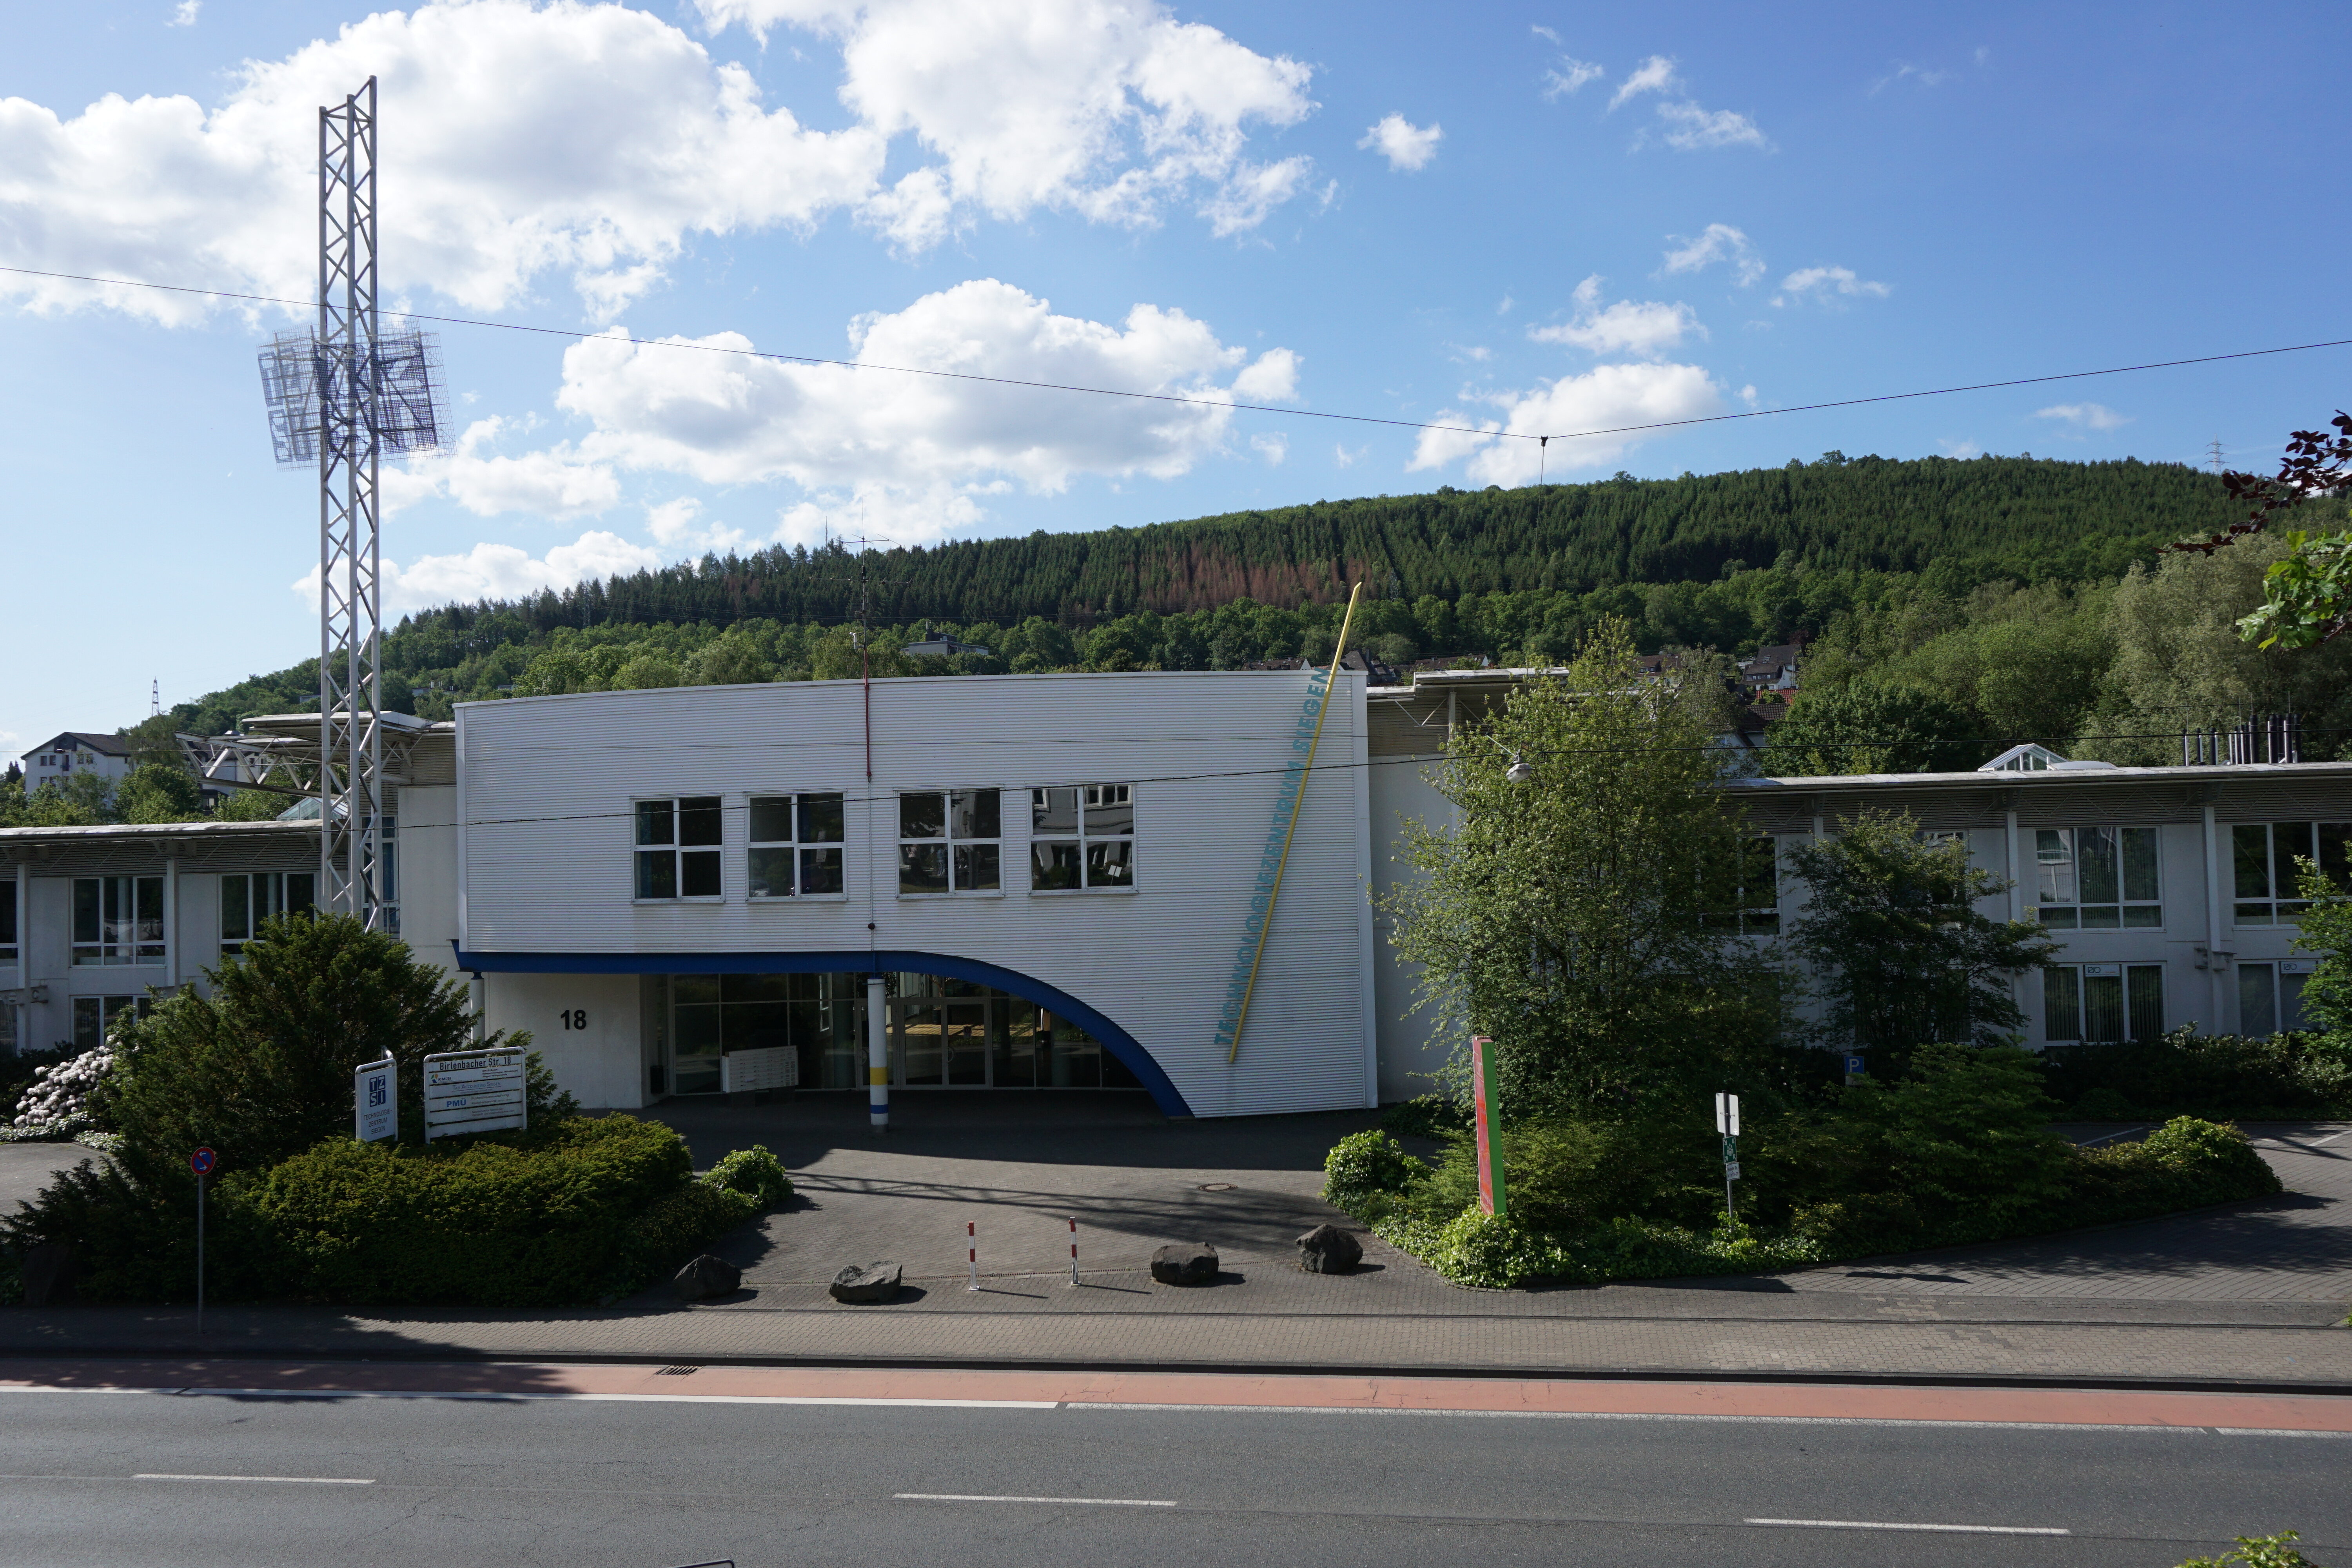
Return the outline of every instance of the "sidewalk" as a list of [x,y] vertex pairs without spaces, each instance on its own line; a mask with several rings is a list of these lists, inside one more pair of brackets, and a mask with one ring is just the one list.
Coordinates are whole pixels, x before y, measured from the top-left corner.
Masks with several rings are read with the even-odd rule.
[[[902,1124],[877,1140],[837,1105],[664,1108],[705,1163],[727,1148],[763,1141],[791,1165],[802,1196],[718,1248],[745,1270],[744,1289],[727,1300],[684,1308],[655,1291],[602,1311],[360,1314],[284,1307],[215,1310],[201,1347],[187,1310],[103,1308],[0,1311],[0,1353],[169,1354],[716,1361],[1557,1375],[1791,1375],[2351,1387],[2352,1219],[2352,1130],[2340,1123],[2249,1127],[2290,1190],[2280,1197],[2114,1229],[1759,1276],[1521,1292],[1465,1291],[1369,1236],[1361,1271],[1332,1278],[1299,1271],[1290,1238],[1337,1214],[1318,1202],[1321,1152],[1368,1114],[1168,1124],[1142,1109],[1040,1096],[1027,1108],[944,1095],[898,1108]],[[904,1263],[909,1288],[897,1305],[848,1309],[827,1300],[823,1286],[844,1263],[882,1258]],[[1213,1242],[1226,1269],[1218,1287],[1186,1290],[1153,1285],[1144,1268],[1151,1249],[1169,1240]],[[1081,1284],[1068,1280],[1069,1215],[1079,1219]],[[967,1289],[966,1247],[980,1247],[981,1290]]]

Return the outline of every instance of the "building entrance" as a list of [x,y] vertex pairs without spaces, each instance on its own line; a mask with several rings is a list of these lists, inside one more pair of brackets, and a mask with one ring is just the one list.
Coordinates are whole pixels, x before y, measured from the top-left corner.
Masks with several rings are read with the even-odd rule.
[[[1132,1072],[1082,1027],[1026,999],[974,983],[918,973],[886,974],[887,1053],[894,1089],[1130,1089],[1142,1087]],[[863,1091],[866,1085],[866,975],[849,973],[680,975],[666,979],[671,1083],[679,1096],[719,1092],[722,1060],[729,1052],[789,1047],[797,1051],[801,1088]]]

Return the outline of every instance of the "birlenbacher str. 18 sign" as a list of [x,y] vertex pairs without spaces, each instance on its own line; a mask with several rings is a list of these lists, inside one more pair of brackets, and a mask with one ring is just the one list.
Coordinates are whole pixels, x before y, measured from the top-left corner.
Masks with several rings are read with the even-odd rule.
[[425,1060],[425,1137],[429,1141],[436,1137],[525,1127],[526,1120],[525,1052],[518,1047],[430,1055]]

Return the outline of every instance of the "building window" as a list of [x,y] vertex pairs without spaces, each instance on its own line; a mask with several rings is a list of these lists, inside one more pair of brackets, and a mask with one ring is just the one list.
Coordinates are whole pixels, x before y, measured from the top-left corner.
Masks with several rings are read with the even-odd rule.
[[844,892],[844,796],[838,793],[751,796],[750,800],[749,896],[754,900],[839,895]]
[[1702,900],[1701,922],[1706,928],[1759,936],[1777,935],[1780,930],[1777,839],[1768,835],[1742,838],[1728,868],[1708,873],[1708,896]]
[[683,900],[717,900],[722,897],[721,861],[721,811],[719,796],[640,800],[635,803],[635,858],[634,898],[640,901],[672,901]]
[[[19,936],[18,889],[21,884],[13,877],[8,877],[0,891],[0,963],[12,964],[17,963]],[[0,1015],[5,1015],[9,1010],[0,1005]]]
[[224,875],[220,879],[221,905],[221,952],[226,954],[240,953],[247,942],[257,937],[264,921],[274,916],[309,912],[314,908],[315,876],[311,873],[255,873]]
[[2084,963],[2043,968],[2044,1037],[2049,1042],[2116,1043],[2154,1041],[2164,1033],[2163,966],[2159,964]]
[[2035,849],[2036,895],[2042,923],[2056,930],[2155,929],[2163,925],[2158,879],[2158,830],[2152,827],[2102,827],[2037,829]]
[[2239,1034],[2248,1037],[2263,1037],[2309,1028],[2303,1005],[2303,990],[2315,964],[2314,960],[2291,960],[2278,963],[2244,963],[2238,965]]
[[119,1016],[128,1011],[141,1020],[150,1016],[153,1004],[149,996],[115,995],[111,996],[79,996],[73,998],[73,1041],[78,1053],[100,1048]]
[[77,878],[73,885],[71,963],[77,965],[159,964],[165,957],[163,929],[163,879],[161,876]]
[[1000,792],[992,789],[906,793],[899,795],[899,891],[903,896],[997,891],[1001,887]]
[[2337,821],[2235,825],[2231,829],[2234,923],[2241,926],[2274,924],[2297,921],[2309,906],[2299,898],[2300,859],[2314,860],[2330,879],[2344,879],[2352,857],[2352,825]]
[[1134,809],[1131,785],[1119,783],[1032,789],[1032,889],[1041,892],[1134,889]]

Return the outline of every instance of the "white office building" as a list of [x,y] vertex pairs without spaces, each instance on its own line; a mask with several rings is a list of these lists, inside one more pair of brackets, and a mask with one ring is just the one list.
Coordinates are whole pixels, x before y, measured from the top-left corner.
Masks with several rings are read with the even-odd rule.
[[[588,693],[463,705],[454,724],[398,726],[393,765],[399,931],[423,955],[472,979],[491,1027],[528,1030],[563,1085],[588,1105],[619,1108],[793,1079],[803,1092],[867,1089],[868,1010],[878,988],[890,1089],[1147,1089],[1169,1115],[1251,1114],[1360,1106],[1419,1094],[1453,1042],[1432,1039],[1371,899],[1393,882],[1402,818],[1443,821],[1448,808],[1429,780],[1450,727],[1475,721],[1522,673],[1473,669],[1367,690],[1363,673],[1306,671],[971,676]],[[2309,957],[2291,948],[2296,906],[2285,868],[2297,852],[2342,862],[2352,810],[2352,763],[1747,780],[1729,797],[1776,843],[1825,833],[1863,806],[1910,811],[1927,830],[1965,835],[1978,861],[2018,884],[1986,912],[2043,921],[2066,943],[2060,963],[2021,983],[2034,1044],[2142,1037],[2179,1025],[2259,1033],[2293,1024]],[[318,854],[316,821],[0,830],[0,1024],[26,1044],[95,1043],[109,1016],[232,956],[267,914],[310,904]],[[1786,890],[1756,921],[1759,945],[1797,909]],[[300,735],[298,715],[247,722],[254,734]],[[1285,841],[1288,856],[1261,954],[1258,938]],[[1300,771],[1319,718],[1316,768]]]

